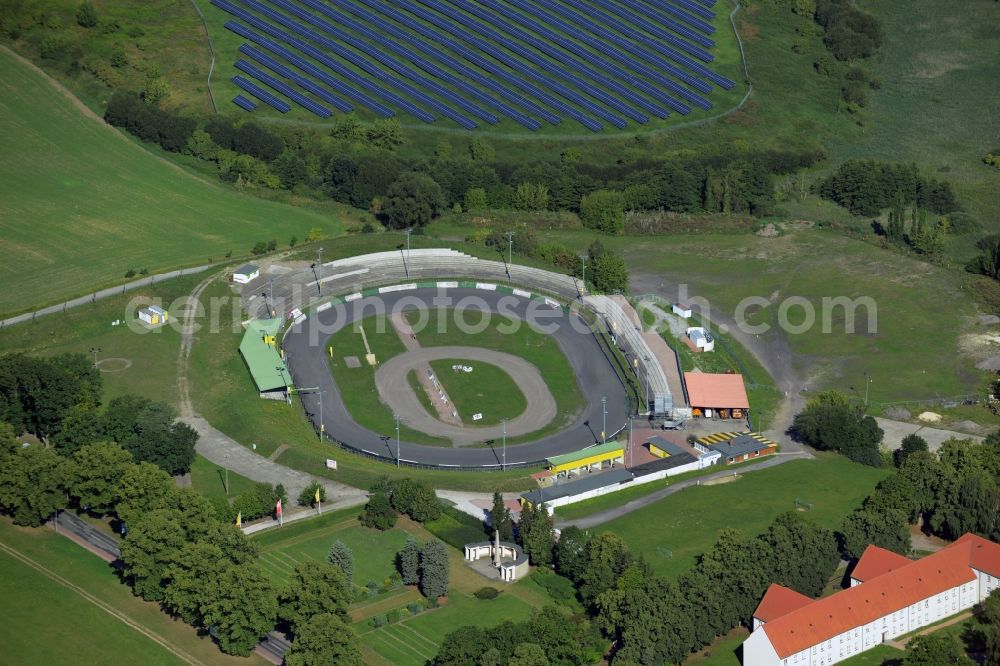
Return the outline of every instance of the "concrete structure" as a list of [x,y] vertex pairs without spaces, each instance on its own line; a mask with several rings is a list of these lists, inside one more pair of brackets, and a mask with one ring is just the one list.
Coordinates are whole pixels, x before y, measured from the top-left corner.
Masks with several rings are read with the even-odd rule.
[[169,319],[169,315],[167,311],[155,305],[150,305],[138,311],[138,318],[147,325],[154,326],[165,323]]
[[692,315],[692,311],[690,307],[684,304],[674,303],[672,306],[672,312],[676,315],[685,319],[689,319]]
[[748,432],[724,432],[707,436],[695,441],[693,445],[698,451],[705,452],[714,451],[720,454],[726,464],[732,464],[767,455],[777,453],[778,444],[758,433]]
[[754,631],[743,644],[743,666],[825,666],[843,661],[893,638],[912,632],[973,607],[1000,586],[1000,545],[971,534],[967,534],[936,553],[877,574],[887,561],[881,552],[867,551],[857,566],[872,569],[876,575],[836,594],[806,603],[793,593],[768,591],[754,615]]
[[746,416],[749,409],[749,403],[742,374],[719,374],[696,372],[685,372],[684,379],[688,402],[696,416],[742,419]]
[[518,545],[513,543],[500,541],[497,533],[493,542],[488,541],[465,544],[465,560],[470,561],[476,561],[484,557],[490,557],[493,564],[497,569],[503,582],[513,582],[527,575],[530,569],[528,557]]
[[240,284],[246,284],[260,276],[260,270],[258,266],[253,264],[246,264],[235,270],[232,275],[233,282]]
[[602,469],[605,464],[612,466],[616,463],[624,464],[624,450],[621,444],[614,442],[608,442],[575,452],[551,457],[547,459],[550,471],[557,477],[576,475]]
[[703,327],[688,327],[685,332],[692,345],[697,351],[708,352],[714,351],[715,341],[711,334]]
[[[650,346],[650,342],[644,334],[637,313],[623,297],[596,296],[588,296],[584,300],[602,319],[616,346],[621,350],[638,374],[645,390],[647,402],[646,408],[654,414],[670,416],[673,412],[675,397],[671,391],[666,372],[657,354]],[[666,347],[660,336],[656,334],[655,338]],[[678,403],[682,401],[682,396],[677,396]]]
[[281,319],[268,319],[266,320],[253,320],[248,325],[239,347],[239,351],[249,370],[261,397],[273,399],[285,399],[287,389],[291,384],[290,376],[283,360],[277,349],[277,337],[281,324]]
[[626,469],[615,469],[604,473],[589,475],[575,480],[544,487],[524,493],[520,496],[521,505],[531,507],[543,505],[551,512],[556,507],[581,501],[620,490],[624,484],[628,484],[633,481],[634,475]]

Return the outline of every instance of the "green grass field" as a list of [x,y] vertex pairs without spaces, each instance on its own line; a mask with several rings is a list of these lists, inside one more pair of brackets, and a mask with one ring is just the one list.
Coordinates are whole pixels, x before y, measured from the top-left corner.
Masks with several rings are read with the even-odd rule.
[[199,636],[195,629],[171,618],[160,610],[158,604],[145,602],[134,596],[104,561],[47,528],[27,529],[13,526],[6,517],[0,520],[0,604],[5,620],[0,628],[0,642],[6,652],[5,662],[12,663],[65,665],[118,663],[167,664],[199,663],[209,665],[264,664],[256,655],[247,659],[225,656],[209,638]]
[[190,175],[170,163],[156,158],[101,122],[86,115],[39,74],[4,52],[0,52],[0,116],[6,129],[0,141],[0,153],[17,156],[0,164],[0,279],[6,288],[0,298],[0,312],[15,312],[87,292],[90,288],[120,283],[127,270],[147,268],[152,272],[220,260],[230,250],[237,256],[247,254],[255,242],[274,238],[285,245],[293,234],[302,239],[315,226],[330,235],[340,232],[341,223],[327,213],[260,200]]
[[361,526],[357,520],[358,510],[354,508],[291,524],[276,530],[271,530],[254,539],[261,547],[261,565],[276,584],[280,586],[287,582],[297,563],[310,560],[325,562],[330,547],[335,540],[341,540],[351,549],[354,556],[354,584],[363,587],[372,579],[379,584],[394,571],[394,556],[406,541],[407,535],[403,530],[394,529],[383,532]]
[[[963,284],[963,277],[950,270],[882,250],[869,244],[822,230],[805,230],[773,238],[742,234],[675,235],[652,238],[627,237],[602,240],[607,247],[629,254],[633,281],[640,278],[643,291],[656,290],[668,300],[678,297],[659,282],[688,285],[690,295],[707,297],[713,309],[732,316],[742,299],[752,296],[768,299],[772,306],[747,309],[748,324],[770,323],[772,329],[760,337],[768,342],[780,333],[776,325],[781,302],[788,297],[807,298],[816,314],[816,325],[801,334],[784,334],[794,357],[780,362],[792,362],[813,388],[839,388],[858,398],[867,371],[872,377],[870,399],[874,402],[964,395],[985,386],[987,374],[974,368],[975,359],[961,349],[964,336],[974,332],[975,303]],[[832,309],[827,332],[823,330],[823,297],[873,298],[877,306],[877,330],[869,335],[865,308],[858,309],[855,332],[845,332],[843,308]],[[594,237],[588,233],[547,233],[573,247],[584,248]],[[792,324],[802,323],[802,309],[796,306],[787,315]],[[939,303],[948,302],[947,316],[940,312]]]
[[[206,497],[235,497],[245,492],[254,490],[255,482],[230,470],[227,475],[225,468],[215,464],[200,455],[196,455],[190,471],[192,487]],[[227,494],[226,485],[228,477],[229,490]]]
[[691,567],[696,557],[714,544],[721,529],[726,526],[739,527],[748,537],[762,532],[779,513],[796,510],[796,498],[812,503],[813,508],[803,513],[805,517],[831,529],[838,527],[844,517],[859,504],[889,472],[856,464],[841,457],[824,455],[818,460],[791,461],[774,468],[748,473],[731,482],[717,485],[692,487],[598,527],[596,532],[613,532],[624,538],[633,552],[644,555],[658,573],[674,577]]
[[[494,425],[501,422],[502,418],[513,419],[520,415],[527,407],[527,402],[523,394],[508,374],[497,366],[470,359],[441,359],[430,364],[438,379],[444,387],[460,417],[465,425],[482,426]],[[452,370],[453,365],[471,366],[475,370],[471,373]],[[481,414],[482,418],[477,421],[473,420],[473,414]]]
[[[475,315],[461,315],[466,324],[476,330],[483,328],[482,332],[472,333],[462,331],[457,323],[459,315],[453,310],[446,310],[447,315],[415,331],[417,339],[422,347],[458,346],[481,347],[521,357],[538,368],[556,402],[558,413],[557,418],[546,427],[533,433],[509,439],[508,443],[529,441],[564,427],[574,419],[584,405],[584,400],[571,366],[553,338],[534,329],[529,325],[518,325],[514,331],[508,330],[510,321],[503,317],[493,316],[485,328],[479,326],[480,318]],[[475,371],[469,375],[470,381],[476,382]],[[409,322],[416,327],[418,323],[412,315]],[[445,325],[439,326],[437,321],[444,321]]]

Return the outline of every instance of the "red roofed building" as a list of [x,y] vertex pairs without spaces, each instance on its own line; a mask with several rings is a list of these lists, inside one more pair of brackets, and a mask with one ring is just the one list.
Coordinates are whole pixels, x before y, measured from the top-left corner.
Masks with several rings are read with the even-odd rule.
[[757,629],[761,625],[781,617],[808,604],[812,603],[813,599],[791,589],[772,582],[753,615],[753,628]]
[[749,409],[749,403],[744,384],[743,376],[739,374],[718,374],[698,372],[686,372],[684,376],[685,388],[690,406],[704,414],[706,409],[715,410],[740,410],[744,412]]
[[851,574],[851,587],[857,585],[910,563],[912,560],[896,553],[870,544],[859,559]]
[[[743,644],[743,666],[824,666],[845,660],[895,637],[911,632],[972,607],[1000,586],[1000,544],[968,534],[941,550],[922,559],[901,561],[884,555],[884,551],[867,549],[862,559],[868,558],[861,581],[833,595],[796,606],[791,596],[782,594],[781,600],[789,602],[785,613],[776,595],[765,611],[770,619],[756,618],[754,632]],[[761,603],[762,608],[771,592],[770,588]]]

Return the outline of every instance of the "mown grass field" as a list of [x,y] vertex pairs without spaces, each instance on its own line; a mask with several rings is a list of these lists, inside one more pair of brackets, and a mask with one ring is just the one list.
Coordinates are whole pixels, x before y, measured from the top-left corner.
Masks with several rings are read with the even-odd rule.
[[[497,366],[469,359],[456,359],[433,360],[430,364],[438,379],[444,387],[460,417],[465,425],[484,426],[500,423],[503,418],[512,419],[520,415],[527,407],[526,399],[510,375]],[[469,373],[453,370],[454,365],[471,366],[474,372]],[[473,420],[474,414],[481,414],[481,419],[477,421]]]
[[776,467],[744,474],[732,482],[688,488],[653,504],[601,525],[594,531],[616,533],[624,539],[634,553],[643,554],[657,573],[674,577],[691,567],[696,557],[711,547],[724,527],[736,527],[749,537],[760,533],[781,513],[796,510],[796,499],[813,504],[812,508],[803,512],[806,518],[830,529],[836,528],[850,511],[857,507],[889,471],[860,465],[838,456],[824,455],[818,459],[790,461]]
[[195,629],[166,615],[157,604],[145,602],[134,596],[129,588],[121,583],[109,565],[99,558],[47,528],[30,529],[13,526],[8,518],[1,518],[0,526],[0,607],[5,619],[0,628],[0,643],[5,647],[4,663],[67,665],[120,663],[124,658],[131,663],[156,664],[256,665],[267,663],[255,655],[245,659],[223,655],[210,638],[199,636]]
[[[584,399],[571,366],[554,339],[519,320],[516,327],[510,326],[511,320],[501,316],[493,315],[485,326],[481,325],[482,315],[470,313],[460,314],[454,310],[446,310],[444,316],[431,319],[428,325],[420,327],[415,316],[409,316],[410,323],[414,325],[417,339],[422,347],[459,346],[481,347],[517,356],[536,366],[544,379],[556,403],[558,412],[556,419],[539,431],[508,440],[508,443],[529,441],[564,427],[574,419],[584,405]],[[478,383],[474,372],[467,377],[472,384]],[[468,326],[479,332],[474,333],[462,331]],[[453,374],[449,367],[445,377]],[[444,320],[445,326],[437,325]],[[460,319],[465,325],[460,327]]]
[[0,164],[0,279],[5,287],[0,297],[0,312],[9,313],[57,301],[121,281],[127,270],[147,268],[151,273],[222,259],[227,252],[244,256],[257,241],[275,239],[285,245],[293,234],[301,238],[314,226],[333,236],[343,228],[336,218],[318,211],[260,200],[191,175],[165,161],[156,158],[98,120],[88,116],[33,69],[0,50],[0,116],[5,128],[0,143],[0,153],[15,157]]
[[[191,484],[194,489],[207,497],[235,497],[245,492],[254,490],[255,482],[230,470],[227,475],[225,468],[215,464],[200,455],[196,455],[190,471]],[[226,487],[227,477],[229,486],[228,493]]]

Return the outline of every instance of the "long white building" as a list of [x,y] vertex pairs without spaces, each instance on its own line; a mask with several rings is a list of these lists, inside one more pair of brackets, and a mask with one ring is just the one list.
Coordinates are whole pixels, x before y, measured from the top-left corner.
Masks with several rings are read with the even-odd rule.
[[972,607],[1000,586],[1000,545],[972,534],[967,534],[938,552],[918,560],[910,560],[873,546],[867,548],[852,574],[851,587],[830,596],[815,600],[778,585],[771,585],[754,614],[754,631],[743,644],[743,666],[824,666],[842,661],[896,637],[906,634]]

